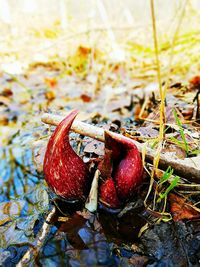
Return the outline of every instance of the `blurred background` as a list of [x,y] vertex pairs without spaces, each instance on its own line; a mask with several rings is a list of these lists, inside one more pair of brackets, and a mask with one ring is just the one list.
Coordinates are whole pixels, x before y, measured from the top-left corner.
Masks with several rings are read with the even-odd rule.
[[[144,48],[153,47],[152,29],[151,20],[150,1],[142,0],[139,1],[135,0],[111,0],[107,1],[103,0],[81,0],[77,1],[69,0],[28,0],[0,0],[0,29],[1,33],[0,40],[0,67],[11,72],[18,72],[29,63],[35,61],[44,61],[55,55],[64,57],[73,52],[78,45],[82,44],[100,48],[108,53],[115,60],[124,60],[126,57],[127,48],[136,46],[136,51],[141,44]],[[199,9],[200,3],[198,0],[190,0],[186,1],[178,0],[156,0],[155,4],[156,18],[160,45],[172,41],[181,13],[183,6],[187,3],[184,13],[184,18],[181,23],[179,30],[179,35],[190,34],[189,39],[193,38],[193,43],[198,38],[197,33],[199,31],[200,13]]]

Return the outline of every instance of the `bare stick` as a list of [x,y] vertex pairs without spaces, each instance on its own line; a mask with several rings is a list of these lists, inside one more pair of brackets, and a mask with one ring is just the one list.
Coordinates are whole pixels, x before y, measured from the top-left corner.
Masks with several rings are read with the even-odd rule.
[[[174,170],[174,172],[182,177],[187,177],[190,181],[199,182],[200,180],[200,168],[199,164],[200,160],[199,157],[187,158],[183,160],[175,158],[161,154],[160,156],[159,167],[165,170],[170,165]],[[88,136],[103,142],[105,141],[104,132],[102,128],[95,126],[79,121],[75,119],[72,125],[71,130],[75,132],[83,135]],[[65,117],[65,116],[56,115],[47,113],[44,113],[41,119],[44,123],[57,126]],[[153,162],[154,157],[156,152],[152,149],[147,147],[146,152],[145,159],[150,162]],[[143,144],[131,139],[136,145],[141,154],[144,144]],[[120,136],[122,135],[116,134]]]
[[[76,119],[75,119],[72,125],[71,130],[77,133],[87,136],[91,137],[100,141],[104,142],[105,138],[104,137],[104,130],[101,128],[79,121]],[[44,113],[41,119],[44,123],[57,126],[65,117],[65,116],[56,115],[47,113]]]
[[42,227],[37,238],[37,241],[35,246],[30,248],[24,255],[20,261],[16,266],[19,267],[30,266],[30,261],[34,259],[38,254],[43,246],[49,233],[51,225],[50,224],[52,218],[55,214],[56,209],[53,207],[42,226]]

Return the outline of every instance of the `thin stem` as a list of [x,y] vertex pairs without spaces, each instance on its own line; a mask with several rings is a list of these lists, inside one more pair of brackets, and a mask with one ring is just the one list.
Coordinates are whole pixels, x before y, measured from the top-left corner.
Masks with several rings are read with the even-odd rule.
[[157,33],[156,22],[155,13],[154,4],[154,0],[151,0],[151,15],[152,21],[153,33],[154,45],[156,61],[157,69],[157,77],[159,85],[160,97],[162,97],[162,90],[161,75],[160,66],[159,53],[158,48]]
[[40,250],[44,245],[45,243],[51,227],[50,222],[51,224],[51,220],[55,214],[56,210],[54,206],[51,211],[49,213],[45,221],[42,226],[41,230],[38,235],[37,238],[36,246],[35,247],[31,247],[24,255],[20,261],[16,266],[19,267],[30,266],[30,262],[33,261],[40,251]]
[[174,54],[174,51],[176,40],[178,36],[179,30],[185,14],[186,6],[188,2],[188,0],[185,0],[185,1],[181,10],[181,11],[177,26],[175,30],[175,31],[172,41],[170,53],[169,60],[168,68],[166,78],[167,76],[166,82],[164,88],[163,95],[164,99],[166,97],[167,89],[169,85],[170,76],[172,63]]
[[154,45],[156,62],[157,70],[157,77],[159,85],[159,89],[161,102],[160,107],[160,123],[159,140],[162,141],[163,139],[164,134],[165,118],[165,102],[164,93],[162,89],[161,72],[159,56],[158,44],[157,35],[156,21],[154,4],[154,0],[151,0],[151,15],[152,21],[153,33]]

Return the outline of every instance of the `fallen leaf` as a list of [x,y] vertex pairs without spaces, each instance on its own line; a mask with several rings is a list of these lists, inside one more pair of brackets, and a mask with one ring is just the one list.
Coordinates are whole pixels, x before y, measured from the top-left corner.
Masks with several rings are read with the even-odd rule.
[[56,95],[55,91],[51,90],[47,90],[49,91],[45,92],[45,96],[47,100],[51,101],[55,99]]
[[[175,124],[176,126],[176,122],[173,112],[173,110],[175,110],[179,119],[182,121],[184,121],[184,118],[180,111],[175,107],[171,106],[168,106],[166,107],[165,108],[166,123],[169,124]],[[149,120],[153,120],[158,122],[159,124],[160,114],[160,109],[158,106],[153,112],[149,114],[148,119]]]
[[99,156],[103,156],[104,154],[104,143],[100,142],[96,140],[93,140],[87,144],[84,149],[84,152],[87,153],[93,153]]
[[146,265],[149,260],[149,258],[145,256],[137,255],[132,256],[129,260],[130,264],[131,264],[136,267],[146,266]]
[[0,114],[0,125],[6,126],[7,125],[8,125],[9,120],[7,115],[5,114]]
[[1,217],[0,221],[0,225],[2,225],[9,221],[12,221],[14,217],[18,217],[20,214],[23,207],[25,203],[24,201],[14,201],[10,202],[2,202],[0,205],[0,217]]
[[193,204],[188,201],[187,203],[186,200],[186,199],[174,194],[170,194],[169,196],[169,200],[172,214],[174,222],[175,221],[180,221],[186,219],[190,220],[188,219],[200,218],[200,212],[191,205]]
[[142,136],[140,137],[154,138],[158,137],[159,132],[158,131],[157,129],[153,128],[153,125],[149,125],[147,126],[141,127],[137,129],[137,133],[138,133]]
[[87,103],[91,101],[92,98],[89,96],[85,94],[82,94],[80,97],[82,101]]
[[175,144],[167,144],[167,146],[164,146],[166,147],[162,149],[162,153],[166,153],[164,154],[168,153],[170,156],[170,152],[172,157],[172,155],[177,157],[181,159],[184,159],[186,156],[186,151],[177,145]]
[[35,142],[33,146],[34,158],[34,162],[38,172],[42,172],[43,170],[43,166],[44,156],[46,151],[47,141],[44,141],[40,140],[36,142]]
[[51,88],[56,87],[58,83],[58,82],[56,78],[44,78],[44,80],[47,86]]
[[2,92],[2,95],[5,97],[11,97],[13,94],[12,90],[9,88],[4,88]]
[[91,53],[91,48],[86,47],[82,46],[79,46],[78,51],[79,54],[83,56],[89,56],[87,55]]
[[8,97],[0,95],[0,102],[1,106],[2,104],[6,106],[8,106],[10,103],[10,99]]

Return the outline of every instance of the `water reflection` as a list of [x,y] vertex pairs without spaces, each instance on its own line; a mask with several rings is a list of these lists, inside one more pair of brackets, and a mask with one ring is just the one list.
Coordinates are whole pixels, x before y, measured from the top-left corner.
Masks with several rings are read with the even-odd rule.
[[[117,266],[117,262],[114,255],[112,255],[112,244],[107,242],[106,238],[102,231],[102,228],[97,229],[93,229],[88,220],[87,219],[80,229],[75,227],[76,231],[70,232],[68,226],[64,225],[58,226],[58,232],[53,232],[57,230],[53,227],[48,241],[43,250],[43,252],[39,260],[42,265],[47,266],[70,266],[74,267],[79,266]],[[64,230],[65,227],[68,231],[65,235],[64,232],[59,232]],[[52,233],[56,234],[53,237]]]
[[32,160],[32,150],[28,147],[21,146],[16,144],[11,144],[6,147],[0,148],[0,182],[1,186],[0,199],[0,246],[1,250],[0,265],[11,266],[15,266],[28,247],[34,245],[35,234],[40,229],[37,229],[38,222],[43,220],[41,215],[48,210],[49,205],[48,194],[46,191],[42,177],[36,170]]
[[41,177],[36,171],[32,161],[32,152],[30,148],[24,148],[15,145],[11,145],[0,149],[0,171],[1,175],[0,179],[1,189],[0,200],[1,202],[10,200],[11,199],[20,197],[29,192],[31,188],[40,183]]

